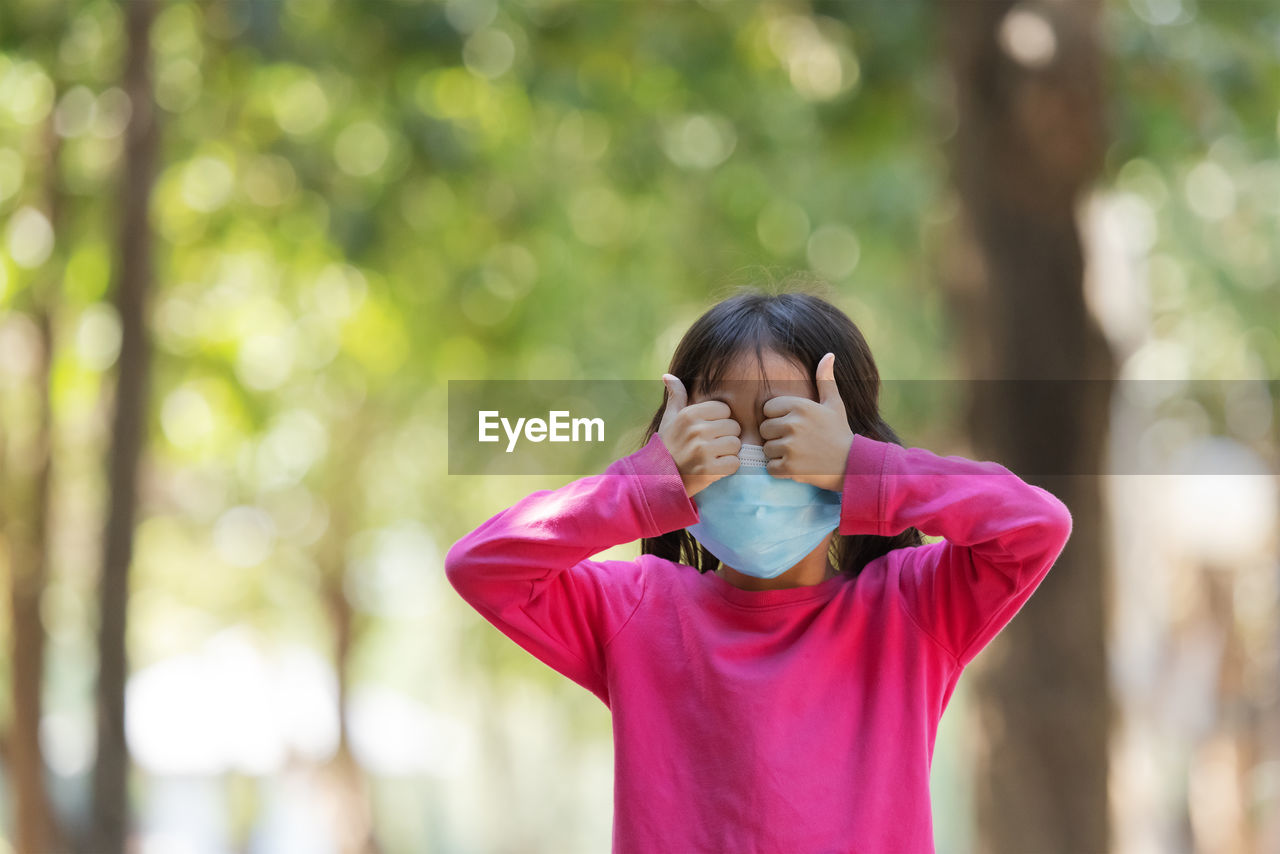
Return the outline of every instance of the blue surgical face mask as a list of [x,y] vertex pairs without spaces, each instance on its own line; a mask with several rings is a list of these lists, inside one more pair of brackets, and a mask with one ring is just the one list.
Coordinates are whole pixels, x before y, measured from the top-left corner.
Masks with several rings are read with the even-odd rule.
[[737,472],[717,480],[694,495],[692,499],[698,509],[699,522],[686,528],[696,540],[727,566],[745,574],[761,578],[776,577],[791,568],[821,544],[825,537],[839,527],[841,497],[839,493],[769,474],[762,446],[743,444],[738,455],[740,464]]

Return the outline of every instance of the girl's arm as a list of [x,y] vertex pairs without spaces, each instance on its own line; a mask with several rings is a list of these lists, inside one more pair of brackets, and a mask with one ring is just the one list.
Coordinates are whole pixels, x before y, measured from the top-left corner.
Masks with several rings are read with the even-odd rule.
[[447,577],[458,593],[488,621],[537,658],[608,702],[603,649],[637,609],[644,593],[644,578],[639,561],[594,561],[586,559],[610,547],[645,537],[652,537],[696,523],[698,516],[671,455],[656,432],[643,448],[610,464],[603,474],[581,478],[558,489],[534,492],[455,542],[444,559]]
[[849,452],[842,496],[841,534],[897,535],[910,526],[945,540],[906,550],[897,579],[900,599],[908,614],[926,634],[964,666],[1007,624],[1032,594],[1064,548],[1072,529],[1072,518],[1066,506],[1048,490],[1026,483],[999,463],[935,454],[923,448],[908,448],[856,434]]

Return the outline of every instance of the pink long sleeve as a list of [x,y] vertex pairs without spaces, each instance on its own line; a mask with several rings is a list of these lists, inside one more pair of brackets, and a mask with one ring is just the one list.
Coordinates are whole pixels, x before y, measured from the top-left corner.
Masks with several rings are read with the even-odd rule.
[[666,447],[655,434],[644,448],[558,490],[535,492],[460,539],[445,556],[448,579],[467,602],[524,649],[600,697],[612,711],[615,747],[613,852],[643,854],[652,851],[822,854],[855,851],[931,854],[934,850],[929,775],[938,723],[966,664],[1015,614],[1052,566],[1071,532],[1071,515],[1058,499],[1000,466],[854,436],[846,463],[839,533],[889,536],[913,526],[944,541],[895,550],[871,561],[855,576],[839,575],[814,585],[756,591],[738,588],[717,575],[648,554],[631,561],[592,561],[590,556],[610,546],[687,527],[699,519]]
[[635,611],[644,593],[644,575],[635,561],[594,561],[587,558],[613,546],[683,528],[698,521],[697,509],[686,493],[675,463],[656,433],[643,448],[610,464],[603,474],[584,477],[555,490],[535,491],[455,542],[445,557],[446,576],[460,595],[498,629],[542,661],[609,703],[604,660],[605,646]]
[[930,637],[962,665],[968,663],[1006,625],[1036,589],[1065,546],[1072,529],[1072,518],[1066,506],[1048,491],[1025,482],[999,463],[935,454],[923,448],[909,448],[856,435],[848,458],[843,493],[840,533],[893,536],[910,527],[945,540],[908,551],[898,575],[898,588],[906,613]]

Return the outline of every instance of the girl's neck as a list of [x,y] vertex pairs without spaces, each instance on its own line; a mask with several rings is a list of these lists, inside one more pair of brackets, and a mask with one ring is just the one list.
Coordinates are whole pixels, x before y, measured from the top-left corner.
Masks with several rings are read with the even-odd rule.
[[747,590],[762,590],[783,589],[820,584],[836,575],[837,571],[826,558],[825,551],[818,556],[823,560],[818,562],[807,559],[774,578],[761,578],[741,573],[722,564],[715,572],[720,577],[735,587]]

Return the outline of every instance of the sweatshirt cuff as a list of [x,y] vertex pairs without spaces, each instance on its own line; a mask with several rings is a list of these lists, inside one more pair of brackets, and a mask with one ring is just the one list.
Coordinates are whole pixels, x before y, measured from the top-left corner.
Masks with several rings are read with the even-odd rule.
[[841,516],[838,532],[843,535],[868,535],[887,536],[883,514],[884,503],[885,473],[893,443],[876,440],[855,432],[847,460],[841,496]]
[[638,476],[641,493],[654,528],[644,536],[657,536],[695,524],[699,520],[696,506],[686,492],[683,481],[673,458],[659,434],[655,432],[644,447],[625,458],[633,474]]

